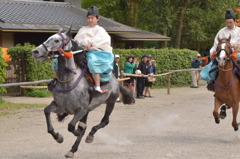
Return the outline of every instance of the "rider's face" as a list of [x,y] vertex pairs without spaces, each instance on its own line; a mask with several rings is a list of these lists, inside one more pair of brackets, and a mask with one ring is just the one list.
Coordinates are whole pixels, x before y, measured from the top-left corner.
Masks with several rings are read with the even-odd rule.
[[92,27],[98,24],[99,18],[98,18],[95,16],[89,15],[87,18],[88,25],[91,27]]
[[226,19],[226,27],[229,29],[233,29],[235,24],[235,21],[232,19]]

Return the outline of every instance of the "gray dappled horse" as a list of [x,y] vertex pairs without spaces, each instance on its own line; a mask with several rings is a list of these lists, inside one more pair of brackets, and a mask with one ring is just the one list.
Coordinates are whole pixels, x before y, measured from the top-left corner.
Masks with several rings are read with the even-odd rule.
[[[60,48],[66,50],[70,50],[75,51],[74,47],[77,44],[69,37],[70,29],[66,31],[62,30],[48,38],[44,43],[40,45],[36,48],[32,50],[32,54],[36,61],[41,62],[50,58],[57,58],[58,60],[57,81],[52,89],[53,95],[54,100],[44,110],[46,118],[47,126],[48,131],[58,143],[63,143],[63,136],[59,133],[54,131],[50,117],[50,113],[53,112],[57,114],[59,121],[62,121],[68,114],[73,115],[73,118],[68,125],[68,130],[74,134],[77,138],[74,144],[69,152],[64,156],[68,158],[74,157],[74,154],[77,150],[81,140],[85,132],[88,113],[92,110],[104,103],[106,103],[106,108],[104,116],[99,124],[93,127],[87,137],[85,142],[89,143],[93,142],[94,135],[98,129],[105,127],[109,122],[109,117],[111,113],[114,108],[115,102],[121,91],[122,95],[122,100],[124,104],[133,104],[135,101],[133,97],[122,87],[112,74],[110,81],[108,84],[104,86],[110,90],[104,94],[98,93],[91,89],[90,85],[84,75],[86,72],[86,67],[80,68],[79,66],[85,58],[84,53],[73,54],[74,58],[67,58],[62,55]],[[74,129],[78,121],[79,123],[77,129]]]

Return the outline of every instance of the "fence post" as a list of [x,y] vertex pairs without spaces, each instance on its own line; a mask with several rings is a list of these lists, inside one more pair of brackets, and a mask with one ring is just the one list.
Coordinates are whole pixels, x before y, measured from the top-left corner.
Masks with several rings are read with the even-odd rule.
[[170,90],[171,80],[171,73],[168,74],[168,79],[167,90],[167,94],[170,94]]

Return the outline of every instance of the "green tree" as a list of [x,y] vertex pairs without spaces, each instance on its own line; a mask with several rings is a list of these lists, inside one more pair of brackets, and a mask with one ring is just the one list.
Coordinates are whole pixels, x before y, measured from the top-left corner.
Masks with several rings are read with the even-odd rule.
[[[221,28],[225,26],[225,19],[224,21],[225,11],[229,8],[236,9],[240,5],[240,0],[168,0],[140,0],[142,1],[134,0],[104,0],[100,1],[96,0],[82,0],[82,6],[87,9],[92,5],[96,5],[99,9],[101,14],[106,17],[111,18],[121,23],[139,28],[171,37],[171,41],[167,43],[169,47],[182,48],[188,48],[200,51],[206,52],[211,46],[213,42],[214,38],[216,34]],[[159,43],[150,43],[149,47],[160,47]],[[165,46],[167,46],[165,42]]]
[[[4,83],[5,81],[5,75],[6,69],[7,63],[6,65],[5,61],[3,57],[3,52],[1,48],[0,50],[0,83]],[[7,92],[6,91],[5,87],[0,87],[0,94]]]

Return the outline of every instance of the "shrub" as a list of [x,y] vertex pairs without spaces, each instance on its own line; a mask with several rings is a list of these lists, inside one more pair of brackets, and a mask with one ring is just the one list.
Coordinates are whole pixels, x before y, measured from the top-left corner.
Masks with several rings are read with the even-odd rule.
[[[166,48],[162,49],[114,49],[113,52],[115,54],[120,54],[121,58],[119,65],[122,70],[126,61],[127,56],[136,56],[140,62],[140,60],[142,55],[147,54],[151,54],[153,58],[157,61],[157,74],[165,73],[171,70],[186,69],[191,68],[191,61],[194,56],[198,52],[187,49],[181,49]],[[25,71],[25,75],[24,77],[25,81],[34,81],[53,78],[53,74],[51,68],[51,62],[47,61],[42,63],[37,63],[32,57],[31,50],[36,47],[26,42],[23,47],[19,44],[14,47],[9,48],[9,54],[11,55],[12,61],[20,62],[25,64],[24,68],[20,68],[26,70]],[[190,72],[178,72],[171,75],[171,84],[180,86],[185,85],[190,83],[191,79]],[[154,83],[154,87],[161,87],[166,86],[167,82],[167,76],[156,77],[158,78]],[[21,60],[26,60],[24,61]]]
[[19,79],[19,81],[35,81],[45,79],[49,79],[53,78],[53,74],[51,69],[51,61],[46,61],[41,63],[37,63],[33,58],[32,55],[31,50],[35,48],[35,46],[28,43],[25,43],[23,46],[19,44],[14,47],[9,48],[9,53],[11,57],[12,61],[21,63],[20,64],[20,67],[15,68],[16,70],[16,72],[20,72],[20,69],[24,75],[20,77],[19,76],[21,75],[17,75]]
[[[166,48],[162,49],[117,49],[113,50],[114,54],[119,54],[121,57],[119,65],[122,70],[124,67],[124,63],[126,62],[126,58],[129,56],[136,56],[139,62],[140,60],[142,55],[147,54],[153,55],[152,56],[154,60],[156,60],[157,64],[156,71],[157,69],[157,74],[165,73],[171,70],[186,69],[192,68],[191,67],[191,61],[192,59],[196,54],[198,52],[187,49],[179,49]],[[180,86],[184,85],[189,84],[191,80],[191,76],[190,72],[176,72],[178,73],[173,73],[171,76],[171,84]],[[167,85],[167,76],[162,76],[155,78],[157,79],[154,84],[154,85],[158,87],[162,87]]]
[[47,97],[52,95],[48,90],[44,89],[29,89],[26,94],[29,96],[34,97]]

